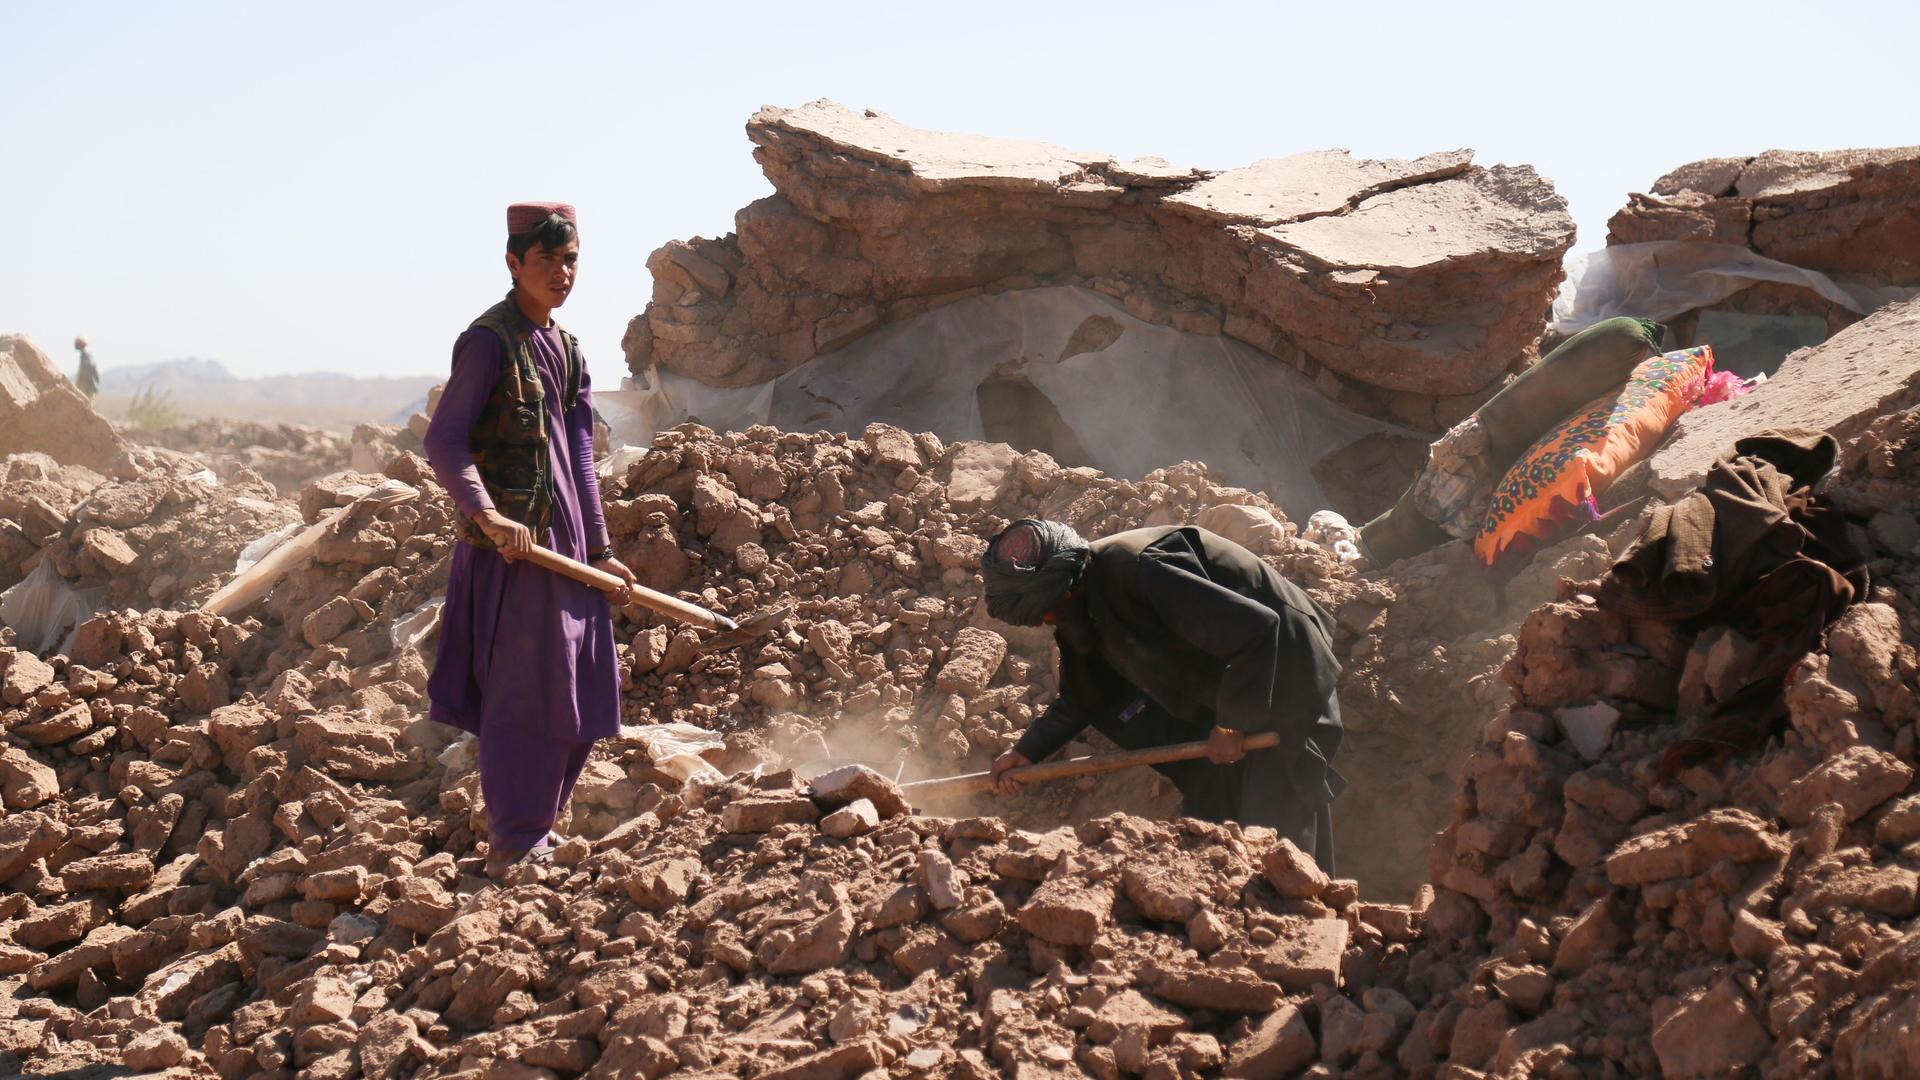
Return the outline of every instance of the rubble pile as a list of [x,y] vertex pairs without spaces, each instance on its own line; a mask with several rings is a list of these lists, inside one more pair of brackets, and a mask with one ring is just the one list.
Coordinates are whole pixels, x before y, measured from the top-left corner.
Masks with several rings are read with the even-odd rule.
[[103,476],[70,468],[51,473],[31,455],[10,458],[0,490],[0,514],[17,507],[22,516],[13,519],[38,555],[67,587],[101,590],[98,603],[104,610],[192,604],[212,593],[233,571],[239,554],[250,543],[295,519],[291,505],[279,500],[271,484],[244,468],[221,480],[200,460],[160,448],[129,448]]
[[157,430],[135,429],[128,433],[141,443],[184,452],[201,459],[223,477],[243,467],[271,483],[277,492],[291,496],[310,480],[350,467],[350,441],[337,432],[296,424],[269,424],[204,417],[186,424]]
[[[1233,337],[1314,378],[1324,394],[1357,411],[1436,431],[1465,415],[1513,368],[1531,358],[1574,231],[1562,198],[1528,166],[1475,166],[1470,151],[1442,151],[1411,161],[1354,159],[1344,150],[1321,151],[1215,172],[1065,149],[1050,144],[916,130],[882,114],[820,100],[795,109],[762,109],[746,126],[774,194],[739,211],[734,235],[669,243],[649,259],[655,293],[624,339],[628,366],[642,380],[656,366],[717,387],[756,385],[890,324],[981,293],[1080,285],[1114,298],[1139,319],[1199,335]],[[902,356],[901,364],[939,362],[937,357]]]
[[1516,624],[1524,612],[1555,597],[1559,579],[1587,580],[1604,571],[1613,554],[1606,539],[1584,535],[1544,551],[1499,597],[1484,583],[1482,571],[1467,544],[1446,545],[1395,565],[1388,573],[1372,573],[1315,593],[1336,617],[1335,654],[1343,665],[1339,694],[1346,733],[1336,766],[1353,784],[1353,795],[1334,804],[1340,871],[1363,882],[1369,897],[1407,899],[1429,880],[1426,856],[1433,832],[1452,814],[1464,763],[1479,743],[1482,720],[1500,710],[1510,691],[1499,674],[1516,647]]
[[[311,561],[279,583],[260,607],[268,639],[279,645],[265,662],[265,675],[275,681],[269,693],[289,694],[321,709],[346,696],[379,715],[392,715],[392,705],[423,707],[424,671],[418,687],[389,700],[366,692],[368,671],[390,674],[381,664],[399,664],[409,672],[422,666],[418,656],[406,659],[438,623],[433,602],[444,594],[455,536],[453,507],[422,458],[404,453],[391,461],[385,474],[336,473],[310,483],[300,494],[297,523],[310,526],[325,520],[331,525],[313,549]],[[373,511],[355,501],[388,479],[398,480],[422,493],[416,499]]]
[[[358,472],[369,473],[381,472],[396,455],[403,453],[423,454],[422,440],[426,429],[426,418],[424,414],[415,414],[409,425],[405,427],[379,423],[363,423],[355,426],[350,439],[346,467]],[[437,401],[437,393],[431,400]]]
[[1909,1039],[1917,993],[1913,964],[1920,798],[1910,792],[1917,746],[1916,643],[1920,643],[1920,584],[1913,510],[1920,505],[1920,409],[1886,414],[1851,446],[1831,499],[1854,520],[1876,586],[1829,628],[1824,645],[1794,665],[1785,679],[1786,729],[1752,754],[1663,776],[1662,759],[1685,719],[1732,694],[1758,660],[1760,648],[1724,627],[1690,627],[1625,617],[1596,603],[1593,583],[1568,582],[1559,599],[1528,614],[1505,678],[1514,691],[1465,767],[1456,817],[1435,841],[1425,944],[1401,989],[1420,1009],[1388,1063],[1420,1075],[1442,1064],[1494,1075],[1589,1075],[1594,1067],[1635,1074],[1714,1077],[1752,1068],[1767,1076],[1899,1077],[1920,1066]]
[[11,454],[0,462],[0,589],[9,588],[28,574],[38,562],[39,550],[63,536],[80,501],[107,480],[102,474],[84,466],[64,465],[40,451]]
[[[187,548],[226,499],[259,501],[287,525],[328,524],[309,561],[232,621],[128,596],[81,625],[61,655],[0,647],[0,1049],[39,1073],[102,1064],[215,1076],[1118,1075],[1716,1075],[1752,1066],[1768,1074],[1904,1075],[1915,992],[1908,925],[1920,912],[1914,800],[1920,589],[1911,512],[1920,501],[1920,411],[1910,399],[1854,439],[1830,496],[1873,550],[1875,589],[1788,678],[1789,728],[1756,754],[1663,778],[1658,765],[1682,718],[1732,685],[1748,658],[1725,631],[1629,620],[1598,605],[1591,582],[1632,535],[1581,537],[1543,555],[1500,604],[1471,574],[1460,544],[1361,575],[1251,494],[1185,462],[1133,483],[997,444],[955,443],[876,424],[857,437],[678,427],[604,491],[618,553],[653,585],[735,614],[791,603],[782,631],[743,652],[698,654],[698,635],[649,621],[621,622],[628,725],[598,746],[576,790],[553,862],[484,879],[485,823],[473,743],[425,719],[426,631],[454,541],[450,506],[417,455],[394,453],[379,474],[340,472],[304,485],[297,504],[202,487],[182,460],[149,450],[139,481],[15,455],[0,478],[0,508],[45,504],[60,516],[39,558],[72,558],[93,530],[157,529],[141,551]],[[1057,518],[1093,537],[1136,525],[1198,521],[1267,557],[1336,614],[1351,793],[1336,806],[1345,878],[1333,879],[1268,830],[1090,812],[1097,805],[1166,813],[1171,804],[1078,789],[916,815],[885,772],[946,773],[984,766],[1047,701],[1055,681],[1045,633],[994,623],[976,602],[984,536],[1026,515]],[[652,736],[675,720],[726,734],[729,746],[689,782]],[[370,512],[359,497],[391,478],[420,496]],[[231,561],[168,594],[181,606],[227,578]]]
[[776,604],[794,605],[787,635],[745,652],[697,657],[695,632],[659,624],[634,635],[627,662],[635,684],[627,702],[632,720],[677,720],[723,731],[742,748],[764,745],[794,759],[886,756],[936,770],[980,766],[1005,749],[1052,695],[1050,633],[998,624],[979,604],[978,562],[988,536],[1020,516],[1052,517],[1095,537],[1139,525],[1190,522],[1210,511],[1264,523],[1272,535],[1256,542],[1296,573],[1322,579],[1343,572],[1320,548],[1294,539],[1262,495],[1218,485],[1202,466],[1188,463],[1153,473],[1140,483],[1117,480],[1085,468],[1061,468],[1045,453],[1017,454],[1003,444],[944,444],[932,436],[874,424],[861,436],[783,434],[766,427],[721,436],[694,424],[659,435],[650,454],[630,468],[622,487],[606,491],[608,524],[618,553],[648,587],[685,593],[714,608],[743,614]]
[[[1459,771],[1480,725],[1505,697],[1497,672],[1511,655],[1518,612],[1553,597],[1557,577],[1589,578],[1605,568],[1610,549],[1597,536],[1577,539],[1544,553],[1498,604],[1463,545],[1445,547],[1382,573],[1356,575],[1254,493],[1218,485],[1201,466],[1186,463],[1129,483],[996,444],[953,444],[875,424],[858,439],[757,430],[721,435],[690,425],[664,435],[607,498],[608,521],[621,557],[653,588],[683,592],[719,609],[745,613],[778,603],[795,605],[789,634],[746,653],[700,657],[695,632],[659,624],[634,635],[627,658],[634,686],[627,705],[633,722],[681,721],[728,732],[731,744],[798,764],[854,758],[924,776],[979,769],[1008,748],[1055,692],[1050,632],[999,624],[979,604],[978,560],[986,538],[1020,516],[1062,519],[1091,538],[1142,525],[1197,522],[1247,545],[1303,586],[1336,618],[1335,652],[1343,664],[1341,699],[1348,734],[1338,765],[1357,791],[1341,804],[1340,829],[1371,839],[1350,849],[1350,872],[1374,894],[1406,899],[1424,882],[1426,842],[1449,813]],[[971,806],[1021,822],[1063,820],[1082,808],[1119,805],[1138,813],[1169,813],[1178,805],[1169,788],[1149,774],[1092,786],[1063,803],[1059,792]],[[1393,798],[1368,798],[1385,784]],[[1069,754],[1099,748],[1076,742]]]
[[263,478],[237,473],[217,482],[198,462],[161,459],[142,462],[137,453],[76,509],[74,523],[47,555],[64,577],[84,585],[104,585],[106,608],[192,604],[230,575],[244,546],[291,521],[287,506]]
[[[0,852],[9,871],[0,963],[14,990],[0,999],[0,1048],[45,1070],[100,1061],[246,1075],[403,1075],[424,1064],[449,1073],[498,1056],[574,1074],[606,1056],[606,1070],[826,1068],[834,1075],[864,1061],[928,1075],[1059,1064],[1202,1073],[1281,1034],[1255,1030],[1282,993],[1339,968],[1359,883],[1328,880],[1264,831],[1112,816],[1081,827],[1020,834],[998,819],[909,818],[893,784],[857,767],[838,797],[824,780],[809,799],[789,772],[689,788],[656,765],[642,726],[602,743],[577,790],[558,866],[494,890],[479,875],[485,825],[472,744],[422,716],[427,659],[396,631],[443,587],[451,509],[417,457],[398,455],[386,472],[422,490],[419,500],[356,517],[352,502],[383,477],[342,472],[301,491],[300,520],[335,522],[313,559],[237,623],[198,612],[120,610],[84,623],[64,656],[0,650],[5,705]],[[1038,637],[973,612],[981,534],[1020,513],[1051,514],[1097,535],[1137,521],[1209,520],[1327,587],[1350,573],[1247,492],[1221,488],[1191,464],[1132,485],[989,444],[956,445],[877,426],[860,438],[677,430],[608,495],[621,547],[660,584],[734,611],[789,597],[800,605],[791,631],[742,664],[720,655],[675,667],[687,640],[638,626],[627,652],[635,721],[685,720],[731,730],[730,763],[800,754],[839,735],[827,715],[862,716],[944,769],[980,763],[1009,743],[1053,679]],[[1296,1054],[1305,1023],[1291,1011],[1282,1051]],[[910,602],[911,592],[961,596],[950,608]],[[1411,928],[1416,909],[1376,919]]]
[[621,825],[595,839],[573,838],[547,867],[523,867],[501,888],[483,882],[474,837],[483,827],[470,753],[431,756],[412,725],[313,711],[287,693],[205,709],[187,685],[207,665],[249,672],[259,653],[245,627],[198,613],[90,622],[71,658],[6,657],[8,732],[0,848],[9,884],[0,950],[0,1049],[47,1071],[102,1061],[231,1077],[455,1075],[517,1061],[524,1075],[656,1076],[675,1069],[770,1075],[848,1075],[885,1065],[908,1075],[984,1075],[1024,1066],[1197,1075],[1233,1058],[1289,1061],[1314,1047],[1286,994],[1338,976],[1353,916],[1364,909],[1405,937],[1417,910],[1360,904],[1354,882],[1329,881],[1300,853],[1261,830],[1111,817],[1043,834],[1011,833],[999,820],[908,817],[897,787],[857,766],[819,779],[810,798],[788,772],[684,789],[637,758],[626,770],[598,761],[576,796],[576,807],[617,809]]

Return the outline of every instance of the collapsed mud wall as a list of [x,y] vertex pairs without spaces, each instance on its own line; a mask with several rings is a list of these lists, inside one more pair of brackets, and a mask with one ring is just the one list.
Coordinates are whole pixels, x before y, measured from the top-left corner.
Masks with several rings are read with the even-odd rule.
[[1920,146],[1887,149],[1810,152],[1771,150],[1751,157],[1709,159],[1684,165],[1654,181],[1648,193],[1630,195],[1628,205],[1609,221],[1608,245],[1667,240],[1741,245],[1783,262],[1824,272],[1841,279],[1877,285],[1920,285],[1920,219],[1914,214],[1920,186]]
[[1573,228],[1562,199],[1527,166],[1476,167],[1466,151],[1433,154],[1411,162],[1355,160],[1342,150],[1310,153],[1215,173],[1073,151],[1046,144],[918,131],[881,114],[820,101],[795,109],[765,108],[747,125],[757,158],[777,193],[740,211],[734,235],[667,244],[652,257],[656,294],[625,338],[629,368],[642,378],[654,365],[718,386],[757,384],[894,321],[973,295],[1049,285],[1081,285],[1115,297],[1137,318],[1195,333],[1232,336],[1316,378],[1324,393],[1353,408],[1426,429],[1445,427],[1512,368],[1531,357]]
[[1920,392],[1920,299],[1892,303],[1819,345],[1786,358],[1769,381],[1749,396],[1683,413],[1672,435],[1636,473],[1621,494],[1651,489],[1666,499],[1675,499],[1703,479],[1711,463],[1743,435],[1770,428],[1805,427],[1826,431],[1845,441],[1857,438],[1880,418],[1911,406]]
[[[1920,286],[1920,147],[1812,152],[1772,150],[1750,157],[1708,159],[1682,166],[1656,180],[1647,193],[1635,193],[1609,223],[1607,258],[1617,267],[1610,273],[1631,285],[1642,303],[1665,292],[1701,294],[1669,311],[1635,311],[1663,319],[1674,329],[1673,346],[1712,343],[1727,367],[1765,371],[1793,349],[1818,344],[1888,301],[1909,296]],[[1606,283],[1595,280],[1595,292],[1610,292]]]
[[1235,485],[1263,492],[1301,522],[1347,495],[1404,478],[1390,467],[1382,477],[1326,466],[1362,438],[1425,454],[1424,440],[1326,401],[1307,377],[1234,338],[1185,332],[1138,320],[1110,297],[1074,286],[1052,286],[969,298],[890,324],[761,385],[717,389],[673,373],[655,372],[649,390],[596,393],[596,405],[622,435],[648,441],[661,415],[690,417],[721,431],[768,425],[787,431],[861,431],[874,421],[937,434],[946,441],[992,441],[1047,453],[1063,466],[1091,466],[1112,476],[1138,480],[1170,461],[1201,459]]

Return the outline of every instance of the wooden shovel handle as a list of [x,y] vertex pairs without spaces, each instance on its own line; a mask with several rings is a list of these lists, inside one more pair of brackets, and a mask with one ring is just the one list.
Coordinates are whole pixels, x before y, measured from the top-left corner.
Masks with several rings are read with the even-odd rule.
[[[1009,775],[1025,783],[1055,780],[1097,774],[1128,768],[1204,758],[1207,751],[1207,741],[1195,741],[1099,755],[1090,755],[1009,769]],[[911,782],[901,785],[903,792],[914,802],[953,798],[991,790],[991,772],[977,772],[950,777]],[[1276,747],[1280,740],[1276,732],[1256,732],[1246,736],[1242,746],[1249,752]]]
[[622,578],[579,562],[535,544],[530,553],[523,557],[535,564],[608,593],[618,593],[624,589],[629,589],[634,603],[661,614],[695,626],[725,632],[736,627],[731,619],[673,596],[636,584],[630,585]]

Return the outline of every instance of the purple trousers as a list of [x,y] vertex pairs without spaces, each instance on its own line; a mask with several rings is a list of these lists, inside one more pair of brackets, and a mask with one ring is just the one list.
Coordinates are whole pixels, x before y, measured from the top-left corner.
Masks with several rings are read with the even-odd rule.
[[479,740],[479,767],[490,836],[490,847],[502,851],[525,851],[540,842],[551,830],[561,809],[565,807],[591,750],[593,742],[566,742],[522,728],[503,727],[487,731]]

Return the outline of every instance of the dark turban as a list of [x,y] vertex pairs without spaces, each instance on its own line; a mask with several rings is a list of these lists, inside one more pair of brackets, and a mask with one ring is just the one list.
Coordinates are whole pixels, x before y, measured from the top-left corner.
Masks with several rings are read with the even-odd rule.
[[1043,618],[1078,581],[1091,551],[1087,542],[1067,525],[1034,519],[1019,520],[991,540],[981,562],[988,613],[995,618],[1013,625],[1038,626]]

